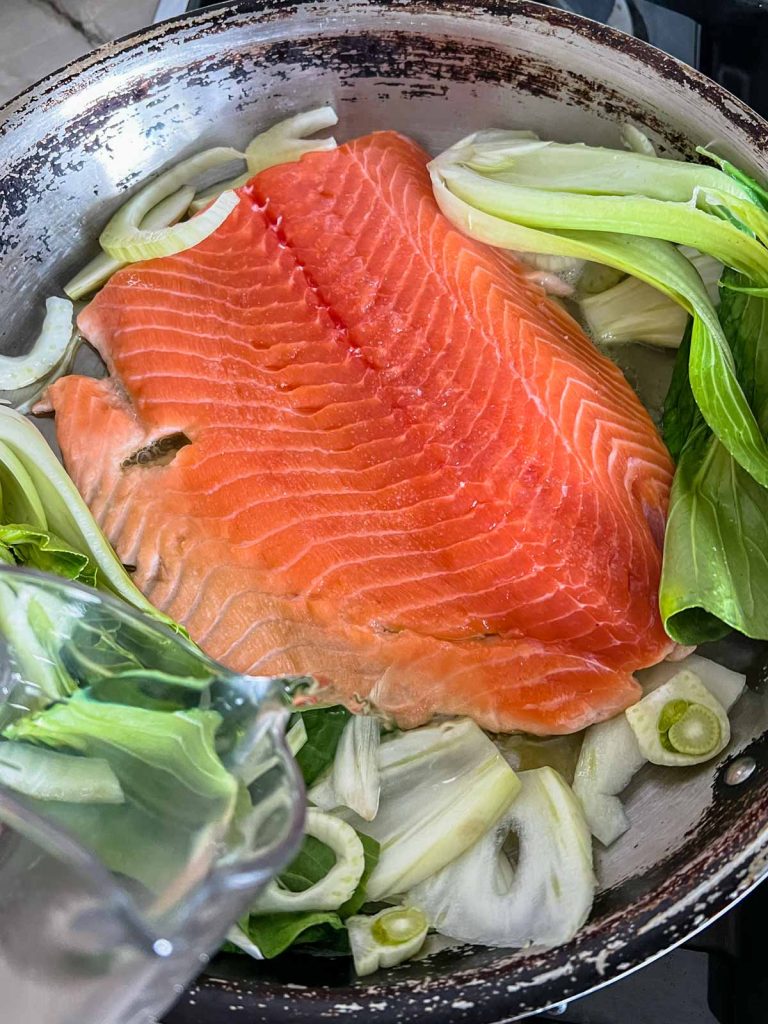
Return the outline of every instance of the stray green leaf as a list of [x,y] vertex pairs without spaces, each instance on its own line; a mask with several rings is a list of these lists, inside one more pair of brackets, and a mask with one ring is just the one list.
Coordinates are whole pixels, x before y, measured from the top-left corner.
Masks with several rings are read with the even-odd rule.
[[351,713],[341,705],[302,711],[302,717],[307,733],[307,741],[295,757],[307,786],[311,785],[333,761],[343,731]]

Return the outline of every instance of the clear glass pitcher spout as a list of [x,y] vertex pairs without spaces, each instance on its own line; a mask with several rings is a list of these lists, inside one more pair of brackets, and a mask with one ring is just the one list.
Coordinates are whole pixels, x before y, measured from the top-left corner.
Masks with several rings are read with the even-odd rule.
[[211,661],[183,637],[95,591],[56,578],[14,569],[0,569],[0,987],[3,1024],[138,1024],[155,1020],[200,968],[262,888],[290,858],[301,839],[304,810],[303,784],[283,739],[287,711],[284,680],[238,676]]

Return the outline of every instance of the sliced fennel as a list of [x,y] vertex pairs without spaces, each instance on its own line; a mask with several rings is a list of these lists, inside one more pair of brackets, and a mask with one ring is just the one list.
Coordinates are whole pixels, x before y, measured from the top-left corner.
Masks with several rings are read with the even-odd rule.
[[5,521],[27,524],[54,534],[73,549],[87,555],[97,570],[98,585],[116,594],[138,609],[166,622],[167,618],[155,609],[132,582],[113,550],[101,532],[75,486],[39,431],[25,418],[13,410],[0,406],[0,486]]
[[[584,180],[561,159],[547,172],[546,159],[558,150],[538,152],[536,170],[542,180],[536,181],[529,160],[525,176],[503,169],[503,160],[486,151],[481,174],[471,140],[451,148],[430,164],[434,193],[443,213],[467,235],[501,248],[561,255],[603,262],[654,285],[694,315],[688,373],[694,397],[707,423],[739,464],[759,482],[768,486],[768,446],[737,378],[733,355],[701,278],[687,259],[667,240],[690,245],[751,275],[761,285],[768,275],[768,252],[753,236],[714,214],[690,204],[704,187],[731,198],[736,207],[750,199],[744,187],[712,168],[586,147],[560,147],[578,156]],[[628,174],[618,166],[623,159],[643,163]],[[631,186],[646,194],[632,200],[620,190]],[[595,154],[602,159],[610,153],[608,170],[595,165]],[[592,195],[585,192],[614,187],[614,195]],[[572,192],[548,191],[568,187]],[[502,159],[507,147],[499,144]]]
[[73,328],[73,306],[69,300],[51,296],[46,301],[46,313],[40,334],[26,354],[19,356],[0,356],[0,391],[18,391],[37,384],[35,396],[24,395],[25,399],[33,401],[40,389],[67,371],[81,339],[79,335]]
[[296,161],[306,153],[336,149],[335,138],[313,139],[305,138],[338,123],[338,117],[332,106],[324,106],[288,118],[256,136],[246,148],[245,155],[249,174],[253,176],[262,170],[278,164]]
[[353,828],[338,818],[324,813],[315,808],[308,808],[305,826],[305,834],[312,836],[332,849],[336,856],[336,861],[324,878],[302,891],[293,891],[282,886],[274,878],[267,886],[252,909],[254,913],[337,910],[353,895],[362,876],[365,865],[365,857],[362,843]]
[[[583,805],[585,815],[593,834],[603,845],[608,846],[629,828],[629,821],[619,796],[647,760],[625,713],[593,726],[586,731],[574,777],[573,789]],[[715,700],[728,712],[744,690],[746,677],[699,655],[693,654],[679,662],[666,661],[635,674],[646,694],[650,694],[682,671],[691,671],[698,677]]]
[[[681,343],[688,321],[688,314],[682,306],[644,281],[629,277],[604,292],[581,299],[581,308],[590,334],[594,341],[602,345],[632,342],[638,342],[666,347],[677,348]],[[713,305],[718,302],[718,284],[723,268],[721,263],[706,255],[692,253],[688,257],[701,276]]]
[[356,974],[361,977],[374,973],[378,969],[394,966],[414,956],[423,946],[428,930],[428,922],[423,912],[416,907],[400,907],[386,909],[373,916],[352,916],[346,922]]
[[28,744],[7,740],[0,743],[0,783],[16,791],[41,800],[63,801],[68,803],[121,804],[126,800],[117,776],[104,758],[87,757],[65,754]]
[[197,195],[190,208],[192,214],[203,209],[225,190],[241,188],[256,174],[267,168],[278,164],[297,161],[306,153],[332,150],[337,146],[334,138],[310,139],[305,137],[337,124],[338,118],[333,108],[327,106],[289,117],[259,134],[249,143],[244,154],[248,168],[246,172],[233,179],[212,186]]
[[107,254],[119,262],[126,263],[175,254],[198,244],[220,227],[238,203],[238,196],[232,192],[222,193],[210,207],[190,220],[170,226],[148,230],[142,228],[142,222],[153,207],[211,168],[243,158],[241,153],[229,147],[220,147],[204,151],[181,162],[157,177],[128,200],[109,221],[100,237],[100,244]]
[[[544,767],[520,773],[521,791],[499,823],[462,855],[409,891],[406,902],[423,910],[432,926],[440,933],[462,941],[500,947],[551,947],[571,940],[590,913],[595,890],[590,833],[579,802],[554,769]],[[517,835],[519,850],[515,868],[502,848],[511,831]]]
[[586,732],[574,776],[573,791],[581,802],[585,816],[592,833],[603,845],[608,846],[629,828],[629,821],[619,796],[646,761],[625,714],[590,727]]
[[378,755],[380,740],[380,723],[374,716],[353,715],[347,723],[341,737],[335,756],[332,773],[332,783],[337,803],[349,808],[366,821],[371,821],[377,814],[381,787],[379,774]]
[[[519,790],[520,784],[515,774],[489,739],[475,723],[467,719],[458,719],[397,734],[382,741],[379,756],[381,791],[378,811],[373,821],[367,821],[345,808],[337,806],[335,813],[351,823],[355,829],[376,839],[380,845],[380,859],[369,880],[367,894],[369,899],[378,900],[403,893],[459,856],[494,825]],[[327,781],[310,790],[309,796],[314,802],[329,789]]]
[[683,669],[628,710],[626,716],[644,756],[653,763],[670,766],[690,766],[709,760],[723,750],[730,740],[730,725],[726,711],[692,671]]
[[195,194],[194,198],[189,205],[190,216],[196,214],[208,207],[212,201],[219,197],[223,193],[229,191],[235,191],[248,183],[252,176],[248,171],[237,176],[215,184]]
[[[81,299],[103,285],[115,272],[127,264],[115,259],[105,252],[101,252],[70,280],[64,287],[65,294],[72,300]],[[146,214],[140,224],[140,231],[154,231],[177,223],[189,209],[195,194],[195,188],[190,185],[185,185],[161,201]]]
[[678,662],[665,661],[653,667],[636,673],[636,678],[643,686],[646,693],[650,693],[669,681],[682,670],[690,671],[695,674],[711,695],[726,711],[730,710],[745,690],[746,678],[744,674],[736,672],[698,654],[693,654]]

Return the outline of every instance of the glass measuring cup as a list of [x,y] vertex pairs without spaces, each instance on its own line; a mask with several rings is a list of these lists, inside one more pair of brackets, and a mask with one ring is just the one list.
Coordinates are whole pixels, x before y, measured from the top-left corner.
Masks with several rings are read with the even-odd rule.
[[186,639],[99,592],[50,576],[4,567],[0,571],[0,1003],[3,1024],[147,1024],[161,1014],[219,946],[231,926],[296,850],[302,836],[304,797],[302,781],[283,739],[287,710],[283,680],[236,675],[211,661]]

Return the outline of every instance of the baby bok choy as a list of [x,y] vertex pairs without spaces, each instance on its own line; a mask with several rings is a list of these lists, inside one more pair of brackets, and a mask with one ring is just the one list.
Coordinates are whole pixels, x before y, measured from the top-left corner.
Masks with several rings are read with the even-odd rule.
[[[625,343],[634,342],[669,348],[679,348],[689,320],[685,309],[666,295],[645,282],[629,277],[602,292],[581,298],[580,307],[591,337],[599,345],[604,347]],[[710,257],[688,250],[685,254],[699,273],[714,306],[719,302],[718,285],[724,265]]]
[[380,845],[379,860],[367,884],[368,899],[379,900],[402,894],[464,853],[476,841],[495,825],[519,790],[519,781],[489,738],[470,719],[458,719],[385,737],[379,749],[380,798],[376,815],[369,821],[341,805],[330,774],[309,791],[309,799],[349,822],[359,832],[374,838]]
[[[406,903],[423,911],[431,927],[444,935],[461,941],[504,947],[551,947],[570,940],[588,917],[593,901],[596,880],[593,872],[591,836],[580,805],[571,790],[554,769],[544,767],[520,773],[521,791],[497,824],[463,854],[410,890]],[[504,848],[513,833],[518,845],[515,866]]]
[[[687,340],[678,353],[663,418],[664,438],[677,464],[670,500],[659,603],[667,632],[681,644],[699,643],[720,638],[734,628],[753,638],[768,639],[768,490],[752,477],[709,427],[696,406],[687,369],[689,346]],[[762,432],[768,433],[768,299],[736,290],[747,280],[727,268],[722,280],[719,314],[742,382]]]
[[737,376],[734,359],[700,275],[673,243],[691,246],[748,276],[755,284],[768,285],[768,253],[761,241],[768,237],[768,215],[754,201],[750,190],[717,168],[601,148],[504,137],[496,131],[489,141],[481,132],[456,144],[429,164],[436,198],[446,216],[469,235],[502,248],[550,253],[605,262],[658,288],[679,303],[694,317],[688,373],[697,405],[712,430],[740,465],[763,485],[768,484],[768,447]]
[[125,796],[115,773],[105,758],[77,756],[10,740],[0,741],[0,783],[20,793],[42,800],[92,804],[124,804]]
[[63,755],[80,755],[106,762],[125,796],[122,802],[63,802],[41,792],[37,810],[66,828],[113,870],[135,879],[153,891],[160,891],[179,877],[179,865],[188,864],[205,850],[213,851],[225,838],[236,806],[237,783],[219,759],[215,744],[222,717],[210,709],[167,712],[100,701],[80,689],[73,696],[36,713],[26,715],[5,728],[4,738],[49,749]]

